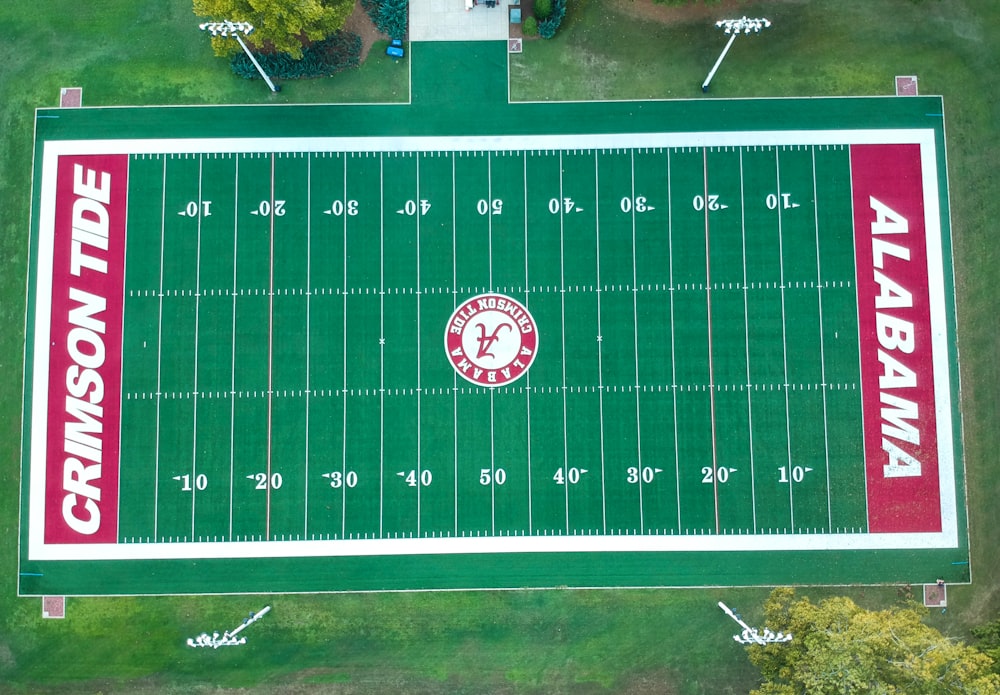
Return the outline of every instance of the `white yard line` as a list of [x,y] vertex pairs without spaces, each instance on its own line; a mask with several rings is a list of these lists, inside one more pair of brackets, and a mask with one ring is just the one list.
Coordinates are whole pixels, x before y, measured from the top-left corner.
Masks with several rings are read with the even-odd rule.
[[716,534],[720,532],[720,516],[718,490],[718,465],[715,392],[712,331],[711,274],[710,221],[709,188],[708,182],[707,159],[708,148],[703,148],[704,216],[706,286],[705,290],[707,309],[707,349],[709,376],[710,424],[711,430],[713,485],[715,529]]
[[[595,255],[595,284],[597,324],[598,392],[599,418],[599,436],[601,471],[602,509],[602,532],[607,532],[607,504],[606,481],[605,438],[604,388],[603,375],[603,335],[601,305],[601,298],[602,294],[600,264],[600,192],[599,169],[599,151],[594,149],[594,191]],[[566,208],[563,202],[562,209]]]
[[[422,517],[421,513],[422,495],[422,467],[423,463],[421,453],[422,435],[421,426],[421,392],[421,318],[420,314],[421,294],[420,255],[421,211],[417,210],[415,217],[416,225],[416,351],[417,386],[416,391],[416,431],[417,443],[416,448],[417,470],[417,516],[416,521],[417,537],[421,535]],[[416,159],[416,201],[421,201],[420,182],[420,153],[414,155]],[[381,261],[384,265],[384,254]]]
[[748,303],[749,305],[746,253],[746,219],[745,214],[746,206],[744,182],[743,155],[743,148],[739,148],[741,207],[741,230],[743,277],[742,289],[744,302],[744,306],[746,371],[748,432],[748,445],[750,472],[751,498],[751,506],[754,532],[757,532],[756,487],[753,430],[753,416],[751,370],[750,363]]
[[[782,214],[780,204],[777,208],[778,217],[777,221],[779,265],[780,277],[779,282],[782,314],[783,380],[783,385],[785,408],[787,469],[789,490],[788,494],[789,504],[789,533],[795,533],[793,482],[792,476],[791,429],[787,357],[788,353],[787,344],[787,320],[785,302],[785,286]],[[780,147],[775,147],[776,187],[777,194],[780,198],[782,193],[780,167]]]
[[[560,240],[560,273],[561,333],[561,378],[563,434],[563,481],[565,497],[566,534],[570,534],[569,490],[570,484],[569,478],[567,408],[566,355],[565,330],[566,324],[565,301],[565,267],[564,206],[561,205],[559,218]],[[564,200],[563,151],[559,151],[559,190],[560,200]]]
[[[454,472],[454,535],[459,536],[459,494],[458,453],[458,420],[457,416],[458,406],[458,376],[456,371],[452,375],[453,382],[452,386],[453,404],[453,432],[454,450],[453,454]],[[456,191],[457,187],[456,178],[456,158],[452,155],[451,160],[452,169],[451,173],[452,185],[451,197],[452,203],[452,284],[451,291],[453,299],[453,310],[458,307],[457,292],[457,251],[456,212],[457,206]]]
[[311,187],[311,169],[312,157],[311,153],[306,155],[307,174],[306,197],[306,322],[305,349],[305,415],[304,472],[303,536],[308,539],[309,509],[310,451],[309,447],[311,390],[310,382],[311,372],[310,354],[311,350],[311,296],[312,292],[311,275],[311,246],[312,242],[311,227],[312,222],[311,209],[312,204]]
[[[384,468],[385,422],[384,399],[384,352],[385,320],[384,299],[384,239],[385,217],[384,172],[384,153],[380,153],[379,160],[379,188],[380,202],[379,235],[379,260],[380,266],[379,293],[379,334],[380,338],[379,353],[379,470],[380,485],[379,506],[379,538],[384,538],[385,473]],[[419,471],[417,481],[419,486]]]
[[678,415],[677,398],[676,355],[675,336],[676,332],[674,295],[676,289],[675,284],[673,262],[673,211],[671,191],[672,173],[670,150],[667,150],[668,245],[670,316],[670,345],[671,387],[673,418],[673,435],[675,466],[675,480],[677,519],[678,532],[682,532],[681,491],[677,415]]
[[832,507],[830,467],[830,448],[829,435],[827,377],[825,359],[825,345],[823,325],[823,282],[821,268],[821,252],[818,211],[819,205],[816,171],[816,148],[812,145],[811,152],[813,187],[814,221],[816,248],[816,267],[819,335],[820,341],[820,358],[823,407],[824,451],[827,499],[827,512],[828,530],[833,531],[832,518]]
[[233,540],[233,506],[235,462],[235,411],[236,393],[235,386],[237,326],[238,266],[237,262],[238,257],[239,201],[239,167],[240,155],[235,155],[233,227],[233,275],[232,298],[232,333],[231,356],[231,386],[230,391],[231,407],[230,411],[229,472],[228,539]]
[[273,429],[273,351],[274,317],[274,244],[275,154],[272,153],[270,161],[269,232],[269,280],[268,303],[268,364],[267,415],[267,452],[265,485],[266,501],[265,539],[270,541],[271,501],[272,457],[273,441],[272,437]]
[[[532,479],[531,454],[531,374],[529,369],[525,377],[527,389],[525,394],[526,402],[526,442],[527,452],[526,456],[527,470],[528,514],[528,524],[529,534],[534,532],[533,521]],[[528,199],[527,152],[522,152],[523,177],[524,243],[525,254],[524,263],[524,307],[530,310],[529,303],[529,289],[530,285],[529,274],[528,231]]]
[[198,405],[199,387],[198,374],[200,311],[200,285],[201,251],[203,180],[203,154],[198,157],[198,212],[196,224],[196,255],[195,278],[195,314],[193,360],[193,385],[192,402],[193,410],[192,421],[191,478],[191,535],[192,539],[196,538],[195,531],[197,492],[197,456],[198,434]]
[[[348,411],[347,404],[348,382],[347,377],[348,349],[348,276],[347,272],[348,260],[348,214],[343,214],[343,265],[342,288],[343,304],[342,308],[343,318],[342,356],[343,360],[342,385],[342,450],[341,465],[342,479],[346,480],[347,470],[347,427]],[[341,537],[346,539],[346,497],[347,485],[341,487]],[[348,201],[347,182],[348,158],[347,154],[342,154],[343,160],[343,200]]]
[[[487,151],[487,209],[486,214],[488,229],[488,270],[489,282],[488,286],[490,293],[495,291],[493,276],[493,218],[492,159],[492,153]],[[496,488],[495,475],[496,468],[495,464],[496,444],[495,419],[494,403],[495,391],[490,388],[490,447],[491,473],[490,482],[491,504],[491,534],[496,535]]]
[[631,216],[632,271],[633,323],[634,373],[636,390],[635,395],[636,429],[636,467],[639,475],[636,483],[639,493],[640,532],[645,533],[644,496],[643,466],[641,436],[640,401],[639,359],[638,318],[637,303],[638,285],[636,255],[636,215],[635,162],[634,149],[631,153],[631,168],[630,189],[631,203],[630,208]]
[[153,537],[158,538],[160,471],[160,444],[161,422],[162,384],[162,349],[163,303],[164,287],[163,282],[165,246],[165,207],[167,176],[167,163],[168,157],[164,156],[163,161],[161,203],[160,255],[159,268],[158,315],[156,401],[155,436],[154,489],[154,510]]

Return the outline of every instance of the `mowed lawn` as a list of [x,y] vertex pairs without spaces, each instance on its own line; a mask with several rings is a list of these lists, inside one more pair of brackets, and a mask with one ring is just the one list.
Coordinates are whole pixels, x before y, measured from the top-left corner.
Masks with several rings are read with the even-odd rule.
[[[53,0],[43,4],[7,3],[0,11],[6,37],[0,49],[2,147],[0,151],[0,262],[0,375],[0,526],[7,541],[0,548],[0,691],[47,692],[189,692],[196,683],[274,691],[276,683],[298,683],[302,693],[341,685],[351,692],[599,693],[616,692],[740,693],[754,686],[754,676],[715,602],[723,599],[753,623],[767,590],[461,592],[434,594],[376,594],[286,597],[70,599],[65,621],[41,621],[39,600],[15,598],[21,386],[33,109],[56,104],[60,86],[83,86],[86,105],[303,102],[407,100],[407,63],[383,60],[377,47],[361,70],[334,78],[291,84],[274,97],[259,82],[236,79],[225,62],[213,57],[186,0],[164,4],[138,0],[107,0],[89,5]],[[995,141],[1000,122],[993,86],[1000,61],[1000,7],[992,0],[843,0],[833,3],[784,2],[719,5],[718,16],[764,15],[775,23],[764,35],[737,39],[707,98],[734,97],[890,94],[895,74],[917,74],[922,92],[944,94],[946,112],[974,584],[950,589],[948,613],[931,615],[934,625],[957,637],[966,637],[969,626],[997,617],[998,532],[990,517],[997,486],[998,340],[994,316],[1000,293],[992,277],[1000,259],[991,235],[1000,209]],[[704,98],[698,88],[727,39],[712,23],[716,14],[675,17],[644,0],[577,0],[555,40],[530,42],[511,65],[513,99]],[[248,630],[249,645],[238,650],[190,650],[183,641],[206,630],[231,628],[268,602],[274,612]],[[866,606],[877,607],[897,599],[896,587],[804,590],[814,598],[846,591]]]

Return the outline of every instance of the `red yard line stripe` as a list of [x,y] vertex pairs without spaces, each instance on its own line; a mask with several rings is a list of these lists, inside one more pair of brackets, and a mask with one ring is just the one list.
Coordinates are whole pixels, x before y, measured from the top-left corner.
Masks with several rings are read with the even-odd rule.
[[709,222],[709,202],[707,164],[707,148],[703,148],[704,211],[705,217],[706,284],[708,343],[709,386],[710,404],[710,415],[712,450],[713,489],[715,513],[715,531],[719,532],[718,469],[716,430],[716,420],[714,390],[714,369],[712,353],[712,317],[711,294],[710,249]]

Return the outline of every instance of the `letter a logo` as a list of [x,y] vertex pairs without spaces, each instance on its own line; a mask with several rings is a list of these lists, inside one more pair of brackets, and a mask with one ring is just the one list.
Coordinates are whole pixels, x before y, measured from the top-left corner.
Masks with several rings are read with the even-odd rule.
[[504,295],[490,293],[466,299],[457,306],[446,326],[445,335],[445,352],[456,372],[465,379],[477,385],[491,387],[503,386],[519,379],[532,363],[537,352],[538,335],[537,326],[527,309],[521,302]]
[[477,358],[481,359],[485,357],[496,358],[494,354],[489,351],[494,342],[499,341],[499,334],[502,329],[512,330],[514,328],[508,323],[501,323],[497,325],[493,333],[486,335],[486,328],[484,323],[477,323],[479,330],[479,337],[478,335],[479,347],[477,353]]

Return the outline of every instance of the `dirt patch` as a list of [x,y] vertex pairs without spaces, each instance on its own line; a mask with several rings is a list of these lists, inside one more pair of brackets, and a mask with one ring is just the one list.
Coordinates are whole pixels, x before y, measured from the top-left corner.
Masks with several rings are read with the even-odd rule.
[[359,1],[355,3],[353,12],[344,25],[343,30],[354,33],[361,37],[362,45],[360,57],[362,63],[367,57],[374,42],[380,40],[386,40],[389,38],[378,30],[371,20]]
[[705,19],[717,19],[730,16],[737,17],[743,15],[746,3],[742,0],[724,0],[707,4],[700,2],[695,2],[679,6],[669,6],[655,3],[650,0],[612,0],[611,5],[624,15],[644,20],[657,22],[663,24],[676,24]]

